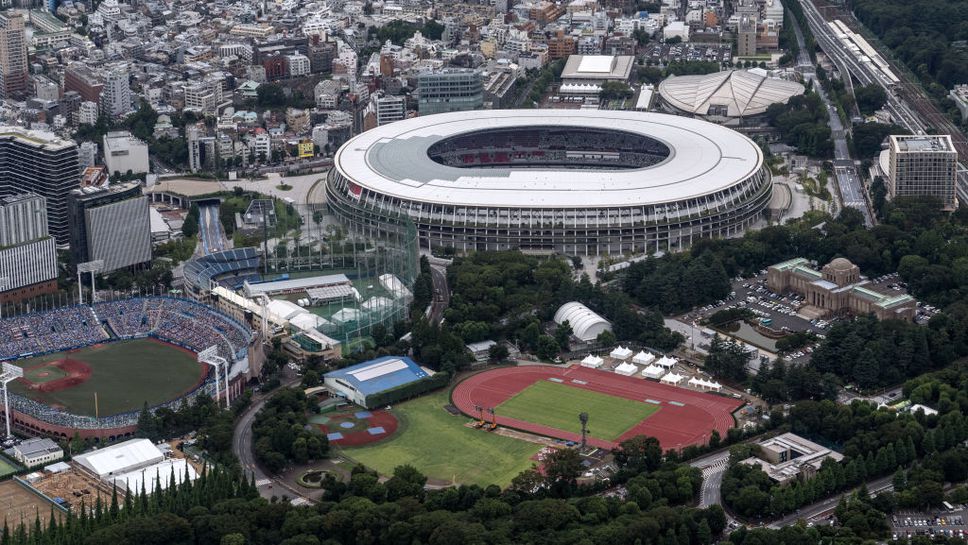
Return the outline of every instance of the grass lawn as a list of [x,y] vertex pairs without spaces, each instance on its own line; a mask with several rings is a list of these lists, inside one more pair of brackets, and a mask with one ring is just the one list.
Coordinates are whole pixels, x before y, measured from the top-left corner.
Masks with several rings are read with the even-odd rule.
[[2,456],[0,456],[0,478],[16,473],[21,467],[9,460]]
[[659,406],[651,404],[608,395],[549,381],[538,381],[495,408],[497,415],[548,426],[568,432],[580,433],[581,427],[578,417],[579,413],[586,412],[590,415],[588,427],[591,436],[612,442],[636,424],[659,410]]
[[[10,390],[43,403],[63,405],[70,412],[81,415],[95,415],[94,396],[97,392],[99,413],[101,417],[131,411],[140,410],[145,402],[152,406],[174,399],[193,388],[199,382],[203,369],[192,355],[171,345],[150,339],[141,339],[104,344],[70,352],[70,358],[86,363],[92,370],[90,378],[81,384],[60,391],[44,393],[28,389],[20,380],[10,383]],[[28,367],[65,358],[63,352],[13,362],[18,366]]]
[[442,408],[449,403],[448,391],[443,391],[393,406],[393,411],[400,421],[400,426],[394,438],[373,445],[342,449],[343,454],[384,474],[391,474],[395,467],[409,463],[430,478],[469,484],[508,486],[513,477],[533,464],[530,458],[540,450],[540,445],[465,427],[469,419],[464,416],[453,416]]

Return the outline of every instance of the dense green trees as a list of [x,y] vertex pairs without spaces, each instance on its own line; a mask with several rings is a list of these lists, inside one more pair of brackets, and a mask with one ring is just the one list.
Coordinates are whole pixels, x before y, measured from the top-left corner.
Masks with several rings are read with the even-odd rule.
[[736,381],[743,381],[747,376],[746,366],[751,358],[751,353],[746,351],[743,346],[732,340],[715,335],[711,343],[708,355],[705,358],[703,366],[706,371],[716,376]]
[[308,414],[314,406],[301,390],[286,388],[273,394],[256,416],[252,426],[254,443],[253,448],[257,460],[269,471],[275,473],[280,471],[291,463],[303,464],[308,461],[322,458],[327,452],[329,447],[328,440],[324,434],[307,430]]
[[883,87],[878,84],[870,84],[872,85],[854,87],[854,95],[857,107],[863,115],[871,115],[877,110],[883,107],[887,100],[887,96]]
[[713,253],[699,250],[680,254],[674,254],[660,259],[650,258],[633,264],[626,270],[623,283],[625,290],[642,304],[657,308],[666,314],[680,313],[702,304],[724,298],[730,294],[730,277],[718,256]]
[[811,157],[824,158],[829,158],[833,156],[833,143],[828,122],[828,112],[818,94],[812,93],[793,97],[785,104],[781,103],[772,104],[766,111],[766,115],[768,122],[779,130],[785,143],[796,147],[799,152]]
[[852,129],[852,140],[856,156],[862,159],[873,159],[877,157],[882,149],[881,144],[890,135],[898,135],[909,134],[909,131],[897,125],[876,123],[865,123],[855,124]]
[[968,52],[954,42],[968,39],[968,30],[964,22],[968,20],[968,4],[960,0],[852,0],[851,4],[857,18],[880,37],[927,87],[935,81],[947,89],[958,83],[968,83]]

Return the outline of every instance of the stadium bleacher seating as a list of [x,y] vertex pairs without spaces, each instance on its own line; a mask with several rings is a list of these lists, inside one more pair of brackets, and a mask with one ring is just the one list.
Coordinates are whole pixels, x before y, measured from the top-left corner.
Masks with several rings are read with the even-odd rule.
[[253,335],[245,327],[230,318],[194,301],[167,297],[149,297],[97,303],[93,306],[78,306],[6,318],[0,321],[0,359],[12,359],[74,349],[115,339],[125,339],[151,336],[183,346],[197,352],[214,345],[219,346],[219,352],[223,357],[242,358]]

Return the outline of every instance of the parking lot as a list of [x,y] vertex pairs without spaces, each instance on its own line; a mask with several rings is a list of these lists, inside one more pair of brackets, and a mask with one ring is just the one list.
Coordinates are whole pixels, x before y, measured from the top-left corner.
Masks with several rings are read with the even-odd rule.
[[[804,317],[798,314],[798,310],[803,304],[802,298],[794,294],[775,294],[766,287],[766,274],[764,272],[754,277],[746,279],[740,278],[732,282],[732,293],[728,298],[698,309],[683,316],[682,320],[687,322],[704,320],[719,311],[740,308],[749,309],[763,325],[775,330],[794,332],[808,331],[818,335],[818,341],[823,338],[825,332],[836,319],[821,320]],[[807,346],[783,355],[787,361],[795,363],[807,362],[815,346]]]
[[[879,291],[888,293],[892,292],[907,293],[907,284],[900,280],[898,272],[870,279],[870,284]],[[923,325],[933,316],[940,311],[933,306],[919,302],[915,319],[916,323]]]
[[915,536],[942,537],[965,539],[968,535],[968,525],[965,524],[966,516],[965,509],[951,512],[937,513],[928,513],[909,511],[901,511],[891,516],[892,537],[893,541],[907,540]]
[[732,49],[730,44],[711,45],[695,44],[675,44],[671,45],[658,43],[646,45],[644,56],[645,60],[665,64],[675,61],[697,61],[726,62],[731,60]]

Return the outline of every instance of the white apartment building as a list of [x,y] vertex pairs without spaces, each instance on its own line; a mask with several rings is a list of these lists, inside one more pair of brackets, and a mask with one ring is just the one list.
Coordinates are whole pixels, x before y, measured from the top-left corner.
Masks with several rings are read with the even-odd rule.
[[294,77],[304,76],[311,73],[311,65],[310,60],[306,55],[298,54],[288,55],[287,56],[289,76]]
[[884,169],[884,152],[880,162],[887,175],[888,196],[892,199],[899,196],[935,196],[941,200],[943,209],[949,211],[957,208],[956,192],[958,155],[953,145],[951,135],[891,135],[887,156],[887,168]]
[[106,76],[103,90],[100,99],[101,103],[101,107],[105,114],[114,117],[124,116],[132,111],[132,100],[127,69],[116,69],[108,72]]
[[85,101],[80,104],[76,114],[77,118],[77,123],[80,125],[87,124],[92,125],[96,124],[99,116],[99,105],[95,102],[89,101]]

